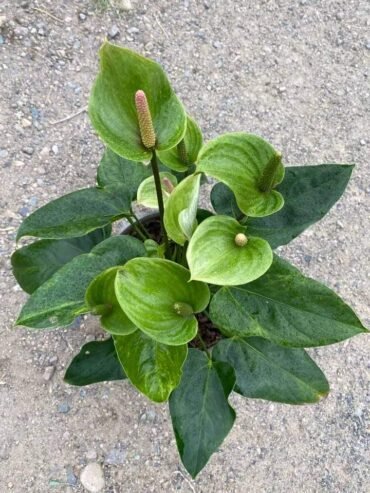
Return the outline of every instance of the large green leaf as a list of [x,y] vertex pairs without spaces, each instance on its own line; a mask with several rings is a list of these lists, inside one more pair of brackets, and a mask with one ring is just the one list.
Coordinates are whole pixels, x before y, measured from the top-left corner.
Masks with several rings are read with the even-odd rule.
[[13,254],[11,258],[12,267],[14,276],[23,290],[30,294],[53,275],[56,271],[75,257],[83,253],[88,253],[97,244],[110,236],[111,232],[110,225],[104,228],[96,230],[83,237],[74,238],[63,240],[40,240],[16,250]]
[[262,338],[256,337],[246,338],[234,337],[221,340],[213,349],[212,356],[215,360],[227,362],[234,368],[236,376],[236,391],[246,397],[263,399],[292,404],[314,403],[329,393],[329,386],[325,376],[315,363],[303,349],[294,349],[278,346]]
[[96,188],[89,188],[76,191],[68,194],[50,202],[34,212],[23,221],[17,233],[17,240],[24,236],[34,236],[42,238],[59,239],[83,236],[93,230],[107,225],[116,220],[130,214],[131,196],[124,184],[116,184],[102,189]]
[[[198,155],[203,143],[202,133],[196,122],[189,116],[187,116],[187,121],[186,132],[182,143],[175,147],[166,151],[159,152],[158,156],[161,162],[169,168],[180,172],[185,171],[196,162]],[[183,155],[183,151],[185,152],[185,156]]]
[[192,279],[218,285],[238,285],[253,281],[264,274],[272,263],[273,254],[268,242],[260,238],[245,236],[246,228],[229,216],[212,216],[205,220],[199,225],[191,238],[187,252],[187,259]]
[[117,354],[127,376],[135,387],[145,395],[155,402],[163,402],[167,401],[170,394],[178,385],[180,381],[182,373],[182,368],[187,356],[187,345],[175,346],[168,346],[157,341],[138,330],[130,335],[122,336],[115,336],[114,339]]
[[[286,244],[315,222],[319,221],[342,195],[350,178],[353,169],[352,165],[323,164],[322,165],[286,168],[285,177],[282,183],[277,186],[277,190],[284,196],[284,207],[278,213],[262,218],[249,218],[247,224],[249,233],[266,239],[273,248]],[[222,183],[217,183],[213,189],[211,195],[212,204],[217,213],[230,215],[239,219],[244,215],[238,207],[234,195],[230,189]]]
[[197,169],[221,181],[231,188],[235,195],[238,206],[246,215],[254,217],[266,216],[275,213],[284,206],[284,198],[280,193],[272,189],[263,191],[261,181],[273,162],[278,162],[276,171],[273,175],[272,188],[282,181],[284,174],[284,168],[280,162],[280,157],[271,145],[258,136],[242,133],[229,133],[221,136],[209,142],[202,148],[198,157]]
[[235,412],[228,402],[228,397],[233,389],[235,382],[235,376],[233,368],[227,363],[208,360],[207,356],[202,352],[195,349],[190,349],[183,371],[183,376],[180,384],[170,396],[169,405],[171,417],[178,449],[183,463],[188,472],[194,478],[206,464],[213,453],[217,450],[232,427],[235,419]]
[[178,244],[183,245],[190,239],[195,228],[201,176],[200,174],[195,174],[189,176],[179,183],[168,198],[165,210],[164,219],[165,227],[169,237]]
[[85,291],[92,280],[101,272],[115,265],[122,265],[130,259],[139,256],[146,256],[146,251],[142,243],[138,240],[129,236],[116,236],[107,239],[94,247],[90,253],[77,256],[61,268],[32,294],[22,309],[16,323],[23,326],[34,328],[54,328],[70,324],[79,313],[88,311],[85,301]]
[[156,258],[140,258],[129,261],[123,268],[118,271],[116,279],[116,292],[117,298],[123,310],[136,326],[152,338],[164,344],[177,346],[187,343],[196,336],[198,324],[194,314],[202,311],[208,306],[210,295],[208,285],[195,281],[189,282],[190,272],[182,266],[167,260]]
[[79,386],[83,386],[105,381],[121,380],[127,378],[117,356],[112,338],[102,341],[93,341],[86,344],[81,348],[80,353],[75,356],[69,366],[65,374],[64,379],[68,384]]
[[213,298],[210,307],[210,317],[223,333],[229,336],[261,336],[283,346],[298,347],[320,346],[335,343],[366,331],[352,309],[347,305],[331,290],[322,284],[303,275],[294,266],[276,256],[271,267],[264,276],[253,282],[242,286],[220,289]]
[[186,127],[186,114],[181,103],[176,96],[162,68],[155,62],[145,58],[130,50],[105,42],[100,49],[100,72],[93,87],[89,103],[89,112],[93,126],[104,142],[116,153],[128,159],[135,161],[145,161],[151,158],[152,152],[143,146],[140,133],[135,103],[135,95],[138,90],[144,91],[147,98],[153,122],[156,138],[156,149],[165,150],[174,147],[183,137]]
[[137,329],[135,326],[123,311],[115,295],[115,279],[117,272],[120,267],[116,266],[108,269],[98,275],[88,286],[85,297],[86,304],[92,313],[101,316],[100,320],[103,328],[111,334],[122,335],[130,334]]
[[[155,183],[154,177],[150,176],[143,181],[140,185],[137,192],[137,203],[149,208],[158,208],[158,202]],[[160,172],[160,178],[162,193],[164,203],[165,205],[172,191],[177,185],[177,178],[173,174],[166,172]]]

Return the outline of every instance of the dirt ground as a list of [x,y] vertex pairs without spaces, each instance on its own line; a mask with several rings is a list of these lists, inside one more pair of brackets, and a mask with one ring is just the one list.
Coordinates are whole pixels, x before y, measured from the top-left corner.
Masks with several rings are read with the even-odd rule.
[[[179,463],[166,406],[154,405],[123,382],[96,385],[81,389],[68,386],[62,380],[66,366],[83,343],[101,335],[96,320],[88,319],[65,330],[35,332],[12,328],[24,296],[11,276],[9,257],[15,246],[15,232],[23,217],[49,200],[67,192],[94,184],[95,172],[103,147],[93,132],[84,109],[97,68],[97,50],[105,36],[158,60],[166,69],[180,97],[200,124],[207,139],[225,131],[246,130],[262,135],[282,151],[287,165],[337,162],[358,164],[347,192],[327,217],[280,251],[307,274],[328,284],[353,306],[366,325],[370,325],[369,293],[370,139],[370,3],[366,0],[239,0],[132,0],[131,10],[119,10],[109,0],[0,0],[0,204],[1,208],[0,349],[0,493],[84,492],[79,474],[87,463],[97,462],[103,466],[107,493],[187,492],[228,493],[316,492],[367,493],[370,487],[369,360],[370,339],[363,335],[341,344],[310,351],[331,382],[331,393],[326,400],[314,406],[294,407],[232,397],[238,416],[234,429],[194,482]],[[116,0],[128,9],[130,1]]]

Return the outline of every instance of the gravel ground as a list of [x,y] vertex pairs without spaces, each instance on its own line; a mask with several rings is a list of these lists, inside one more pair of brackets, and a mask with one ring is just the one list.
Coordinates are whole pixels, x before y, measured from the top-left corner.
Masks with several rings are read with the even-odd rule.
[[[15,232],[23,217],[52,198],[94,182],[95,172],[102,148],[83,111],[97,67],[97,49],[106,35],[157,60],[164,66],[190,113],[198,119],[208,139],[224,131],[245,130],[260,134],[282,150],[287,165],[329,162],[358,163],[347,193],[326,217],[281,252],[309,275],[328,284],[353,306],[368,326],[370,313],[367,303],[369,288],[369,156],[370,132],[369,117],[370,5],[368,0],[270,0],[266,1],[198,0],[133,1],[131,10],[118,11],[108,0],[0,0],[0,192],[1,215],[0,412],[0,492],[82,492],[81,473],[88,463],[99,463],[103,467],[105,482],[104,492],[215,492],[219,493],[306,492],[369,492],[369,348],[369,338],[362,336],[338,345],[311,351],[331,382],[332,391],[326,400],[315,406],[293,407],[232,397],[238,418],[231,434],[196,480],[191,480],[179,463],[166,406],[153,405],[125,383],[103,384],[80,389],[67,386],[62,379],[67,364],[83,343],[101,336],[95,320],[87,319],[69,329],[39,333],[12,328],[16,316],[26,297],[12,279],[8,258],[14,247]],[[55,122],[80,111],[79,115],[62,123]],[[127,9],[131,2],[119,0]]]

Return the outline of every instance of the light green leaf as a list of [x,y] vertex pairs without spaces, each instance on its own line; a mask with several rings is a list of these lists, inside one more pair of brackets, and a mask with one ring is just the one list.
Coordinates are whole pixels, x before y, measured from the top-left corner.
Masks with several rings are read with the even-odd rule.
[[197,169],[219,180],[225,184],[234,192],[238,206],[244,214],[253,217],[267,216],[276,212],[284,206],[284,197],[273,188],[284,179],[284,168],[281,162],[273,176],[271,190],[263,191],[262,181],[266,181],[266,170],[271,171],[271,162],[279,161],[278,154],[270,144],[258,136],[244,133],[229,133],[221,136],[211,141],[203,147],[198,157]]
[[[212,216],[203,221],[195,231],[190,241],[187,252],[187,259],[192,279],[218,285],[230,286],[244,284],[252,281],[263,275],[271,265],[273,256],[272,251],[268,243],[261,238],[249,237],[245,228],[232,218],[227,216]],[[237,244],[240,238],[241,244]]]
[[135,95],[138,90],[143,90],[147,97],[156,136],[156,150],[166,150],[172,148],[183,138],[186,127],[186,114],[182,105],[176,96],[162,68],[155,62],[145,58],[130,50],[105,42],[100,49],[100,71],[92,90],[89,103],[89,112],[93,126],[104,142],[117,154],[130,160],[137,161],[148,161],[153,153],[142,145],[135,103]]
[[[143,181],[140,185],[137,192],[137,203],[149,208],[158,208],[158,203],[154,178],[152,175]],[[162,193],[164,203],[165,205],[172,191],[177,185],[177,178],[173,174],[166,172],[160,172],[160,177]]]
[[[178,144],[179,145],[167,151],[158,152],[158,156],[161,162],[169,168],[173,170],[181,172],[183,171],[187,171],[189,167],[196,162],[198,155],[203,143],[203,139],[201,131],[196,122],[189,116],[187,116],[187,123],[185,135],[183,140],[183,144]],[[183,149],[185,152],[186,157],[183,154]],[[185,146],[181,149],[182,145]]]
[[235,384],[235,376],[233,368],[229,364],[222,362],[215,362],[208,359],[204,352],[194,349],[189,349],[188,357],[184,366],[182,379],[180,384],[170,396],[169,405],[172,423],[180,456],[185,467],[193,478],[197,475],[206,464],[211,456],[219,447],[231,429],[235,419],[235,412],[228,402],[228,398]]
[[197,332],[198,324],[194,314],[202,311],[207,307],[210,297],[209,289],[206,284],[194,281],[189,282],[190,274],[187,269],[171,261],[155,258],[140,258],[129,261],[117,274],[115,291],[117,298],[123,310],[135,325],[152,338],[164,344],[178,346],[186,343],[193,339]]
[[242,337],[259,336],[266,338],[279,345],[293,347],[306,347],[326,345],[338,342],[363,332],[367,332],[351,308],[347,305],[331,290],[322,284],[305,276],[286,261],[274,256],[273,264],[264,276],[253,282],[243,286],[220,289],[212,299],[210,307],[210,316],[212,321],[225,335]]
[[120,361],[128,378],[135,387],[154,402],[163,402],[167,401],[170,394],[178,385],[180,381],[182,373],[182,368],[187,356],[187,345],[175,346],[168,346],[158,342],[138,330],[134,333],[124,336],[115,336],[114,339],[116,350]]
[[173,191],[167,201],[164,217],[164,222],[167,233],[170,238],[178,244],[183,245],[190,239],[196,226],[196,218],[199,194],[201,174],[195,174],[189,176],[179,183]]
[[79,313],[88,310],[85,303],[85,292],[89,284],[98,274],[112,266],[125,264],[131,258],[147,255],[142,243],[138,240],[129,236],[116,236],[107,239],[94,247],[90,253],[77,256],[61,268],[32,294],[22,309],[16,324],[37,329],[48,328],[54,328],[70,324]]
[[147,256],[150,257],[165,258],[165,245],[163,244],[159,245],[156,241],[151,239],[148,239],[144,241],[144,245],[147,253]]
[[263,399],[292,404],[314,403],[329,393],[329,386],[324,374],[315,363],[303,349],[282,348],[264,339],[256,337],[246,338],[233,337],[219,341],[212,351],[212,358],[218,361],[226,362],[235,369],[236,383],[235,391],[246,397]]

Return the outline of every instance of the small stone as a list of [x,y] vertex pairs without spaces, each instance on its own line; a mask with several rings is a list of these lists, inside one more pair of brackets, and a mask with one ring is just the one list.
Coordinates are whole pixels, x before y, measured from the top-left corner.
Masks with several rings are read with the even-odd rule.
[[0,35],[0,45],[4,44],[5,41],[2,35]]
[[367,41],[365,45],[366,49],[370,50],[370,41]]
[[363,139],[360,140],[360,145],[363,146],[367,145],[366,144],[366,141]]
[[57,146],[55,143],[52,147],[52,151],[54,155],[57,155],[59,152],[58,144]]
[[79,13],[78,17],[81,22],[82,22],[86,21],[87,17],[85,13],[81,12],[82,13]]
[[50,381],[52,378],[55,372],[55,367],[53,366],[49,366],[45,368],[43,375],[43,379],[46,381]]
[[60,404],[59,404],[57,409],[59,413],[67,414],[70,410],[71,409],[69,404],[65,402]]
[[8,155],[8,151],[5,149],[0,149],[0,158],[6,158]]
[[27,0],[23,0],[25,1],[22,1],[20,5],[22,7],[20,8],[27,9],[29,6],[29,1]]
[[43,147],[43,148],[40,153],[40,158],[44,160],[45,159],[49,157],[50,150],[49,147]]
[[117,25],[113,25],[109,30],[108,33],[108,37],[111,39],[115,39],[120,33],[120,31]]
[[106,454],[104,462],[107,464],[112,465],[121,465],[124,463],[125,459],[125,452],[121,447],[117,447],[111,450]]
[[22,118],[21,123],[22,128],[27,128],[32,126],[32,122],[29,120],[25,118]]
[[82,484],[87,491],[91,493],[98,493],[102,491],[105,486],[105,482],[104,475],[102,468],[99,463],[94,462],[88,464],[82,471],[80,478]]
[[67,484],[73,486],[75,486],[77,483],[77,478],[74,473],[73,469],[71,466],[67,466],[66,472]]
[[22,217],[26,217],[29,213],[29,209],[28,208],[24,206],[25,207],[21,207],[18,211],[18,212]]
[[126,31],[130,34],[137,34],[139,33],[139,29],[135,27],[132,27],[130,28]]
[[16,160],[12,162],[13,166],[20,167],[24,166],[24,162],[19,160]]
[[25,154],[30,156],[33,155],[34,151],[34,148],[32,147],[26,147],[22,149],[22,152]]
[[96,460],[98,456],[97,452],[93,449],[91,449],[87,451],[86,455],[86,459],[89,460]]
[[5,15],[0,15],[0,28],[4,26],[6,22],[6,20],[7,20]]
[[125,11],[128,11],[132,9],[132,4],[131,0],[120,0],[119,5],[120,8]]

